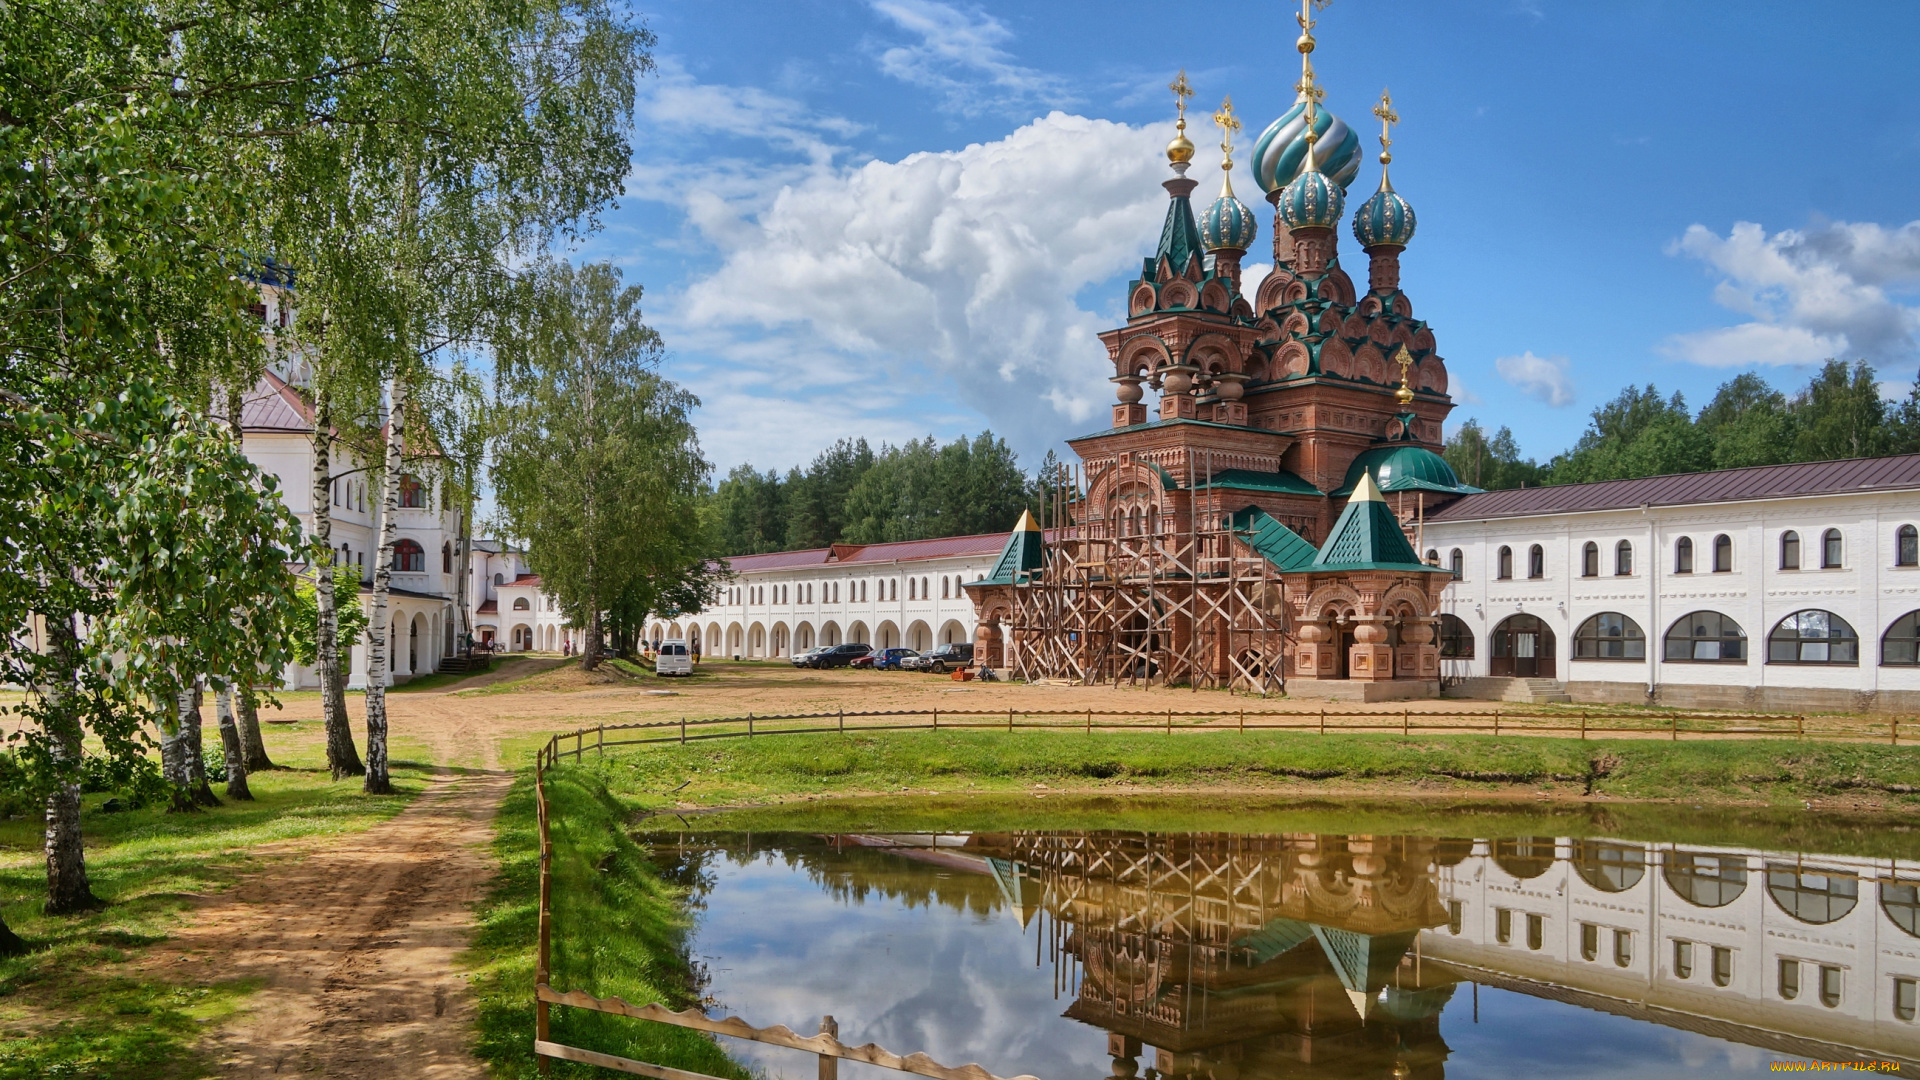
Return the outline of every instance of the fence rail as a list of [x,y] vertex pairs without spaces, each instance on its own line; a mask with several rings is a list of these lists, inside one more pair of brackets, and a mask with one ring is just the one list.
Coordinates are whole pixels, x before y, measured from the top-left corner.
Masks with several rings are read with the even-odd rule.
[[[964,730],[1143,731],[1169,734],[1262,731],[1476,733],[1525,736],[1578,733],[1582,739],[1634,736],[1679,740],[1772,737],[1900,743],[1902,718],[1863,720],[1818,716],[1697,712],[1663,714],[1585,709],[1416,710],[1409,706],[1394,710],[1122,710],[946,709],[800,713],[601,725],[553,735],[536,755],[536,810],[540,851],[535,1053],[544,1074],[553,1060],[573,1061],[658,1080],[718,1080],[709,1076],[570,1046],[550,1039],[550,1009],[555,1005],[624,1016],[806,1051],[819,1056],[819,1080],[837,1080],[837,1061],[853,1060],[940,1080],[1036,1080],[1028,1076],[1000,1078],[975,1065],[948,1068],[919,1053],[902,1056],[872,1044],[852,1048],[839,1042],[833,1017],[824,1017],[820,1035],[801,1036],[781,1025],[759,1028],[735,1017],[715,1021],[692,1009],[677,1013],[657,1004],[634,1006],[618,998],[601,999],[581,991],[557,991],[549,984],[552,925],[550,807],[546,787],[547,773],[567,756],[579,762],[586,750],[735,738],[896,730]],[[608,739],[609,733],[642,737]]]

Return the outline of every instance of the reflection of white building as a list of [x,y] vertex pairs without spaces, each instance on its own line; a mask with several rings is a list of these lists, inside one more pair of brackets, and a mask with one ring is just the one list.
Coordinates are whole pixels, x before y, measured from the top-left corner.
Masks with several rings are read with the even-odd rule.
[[[1442,654],[1446,675],[1557,678],[1576,701],[1648,702],[1689,707],[1911,711],[1920,707],[1920,455],[1706,472],[1636,480],[1488,492],[1455,498],[1437,509],[1427,496],[1422,554],[1461,575],[1443,599]],[[1406,510],[1413,517],[1415,495],[1402,492]]]
[[473,607],[472,620],[474,640],[508,652],[542,651],[555,652],[576,636],[552,596],[543,592],[541,578],[530,571],[525,552],[501,541],[481,539],[473,542],[468,596]]
[[1854,1048],[1920,1062],[1917,988],[1920,984],[1920,862],[1718,848],[1538,838],[1444,842],[1437,886],[1450,923],[1421,933],[1422,956],[1465,968],[1473,979],[1550,997],[1570,990],[1576,1003],[1795,1053],[1810,1052],[1800,1042]]
[[985,576],[1005,546],[1008,533],[866,545],[837,544],[827,548],[733,557],[727,561],[737,578],[723,590],[719,603],[694,615],[648,624],[648,640],[684,637],[700,642],[705,654],[760,658],[785,656],[815,646],[857,642],[884,648],[902,646],[923,651],[940,644],[972,642],[976,624],[974,606],[960,586]]

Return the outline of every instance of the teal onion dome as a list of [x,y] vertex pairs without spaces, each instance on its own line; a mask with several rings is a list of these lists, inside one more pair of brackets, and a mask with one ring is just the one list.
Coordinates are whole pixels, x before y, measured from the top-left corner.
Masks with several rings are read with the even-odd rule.
[[[1307,144],[1304,138],[1306,122],[1305,102],[1296,104],[1266,129],[1255,144],[1252,156],[1252,167],[1256,181],[1264,193],[1271,194],[1283,188],[1302,171]],[[1316,108],[1314,124],[1317,137],[1315,163],[1319,170],[1335,180],[1343,192],[1357,176],[1362,158],[1359,136],[1339,118],[1322,108]]]
[[1363,249],[1378,246],[1406,246],[1414,235],[1416,228],[1416,217],[1410,204],[1395,192],[1383,176],[1381,188],[1366,200],[1357,211],[1352,222],[1353,233]]
[[1453,469],[1440,454],[1419,446],[1402,444],[1391,446],[1377,446],[1362,453],[1352,462],[1341,487],[1333,493],[1336,498],[1347,495],[1357,486],[1363,473],[1372,473],[1381,491],[1388,493],[1403,491],[1426,491],[1440,493],[1470,493],[1480,490],[1461,483]]
[[1295,178],[1282,189],[1277,206],[1279,216],[1287,228],[1296,230],[1315,227],[1336,228],[1344,209],[1344,194],[1340,185],[1325,173],[1310,169]]
[[1204,249],[1208,251],[1230,250],[1247,251],[1258,233],[1258,223],[1253,213],[1234,196],[1229,180],[1223,187],[1221,194],[1206,210],[1198,224]]

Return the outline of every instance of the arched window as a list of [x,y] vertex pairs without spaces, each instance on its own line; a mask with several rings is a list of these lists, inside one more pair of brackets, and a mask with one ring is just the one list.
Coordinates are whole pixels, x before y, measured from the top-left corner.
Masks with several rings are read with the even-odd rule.
[[412,474],[402,474],[399,479],[399,507],[419,509],[426,507],[426,487]]
[[942,590],[941,599],[948,599],[950,596],[950,579],[943,575],[942,578]]
[[1781,570],[1798,570],[1801,565],[1800,540],[1796,531],[1788,530],[1781,535],[1780,542],[1780,554],[1779,565]]
[[1681,898],[1694,905],[1709,908],[1723,907],[1741,896],[1748,882],[1745,858],[1681,851],[1668,853],[1663,875],[1669,887]]
[[1822,568],[1840,568],[1843,564],[1843,545],[1841,532],[1837,529],[1828,529],[1823,533],[1822,544]]
[[1631,618],[1616,612],[1603,612],[1589,618],[1579,626],[1574,635],[1574,660],[1645,660],[1645,638],[1641,627]]
[[1424,560],[1428,565],[1439,566],[1439,554],[1437,549],[1428,549]]
[[1733,545],[1729,535],[1721,534],[1714,538],[1712,550],[1712,571],[1716,573],[1730,572],[1732,568]]
[[1636,886],[1645,877],[1647,862],[1645,849],[1636,846],[1586,840],[1575,842],[1572,861],[1581,878],[1597,890],[1608,893],[1624,892]]
[[929,579],[923,576],[920,580],[920,594],[922,599],[927,599],[929,595]]
[[1885,665],[1906,666],[1920,665],[1920,611],[1913,611],[1902,616],[1891,625],[1883,637],[1881,663]]
[[1832,923],[1849,914],[1858,903],[1858,880],[1850,875],[1834,874],[1791,864],[1769,863],[1766,872],[1768,892],[1783,911],[1798,921],[1816,925]]
[[1665,659],[1670,662],[1746,662],[1746,635],[1734,620],[1717,612],[1697,611],[1683,617],[1672,625],[1666,635]]
[[1582,551],[1582,577],[1596,577],[1599,573],[1599,552],[1598,545],[1594,542],[1589,541],[1584,544]]
[[1920,564],[1920,532],[1913,524],[1903,524],[1896,530],[1896,566],[1912,567]]
[[1444,659],[1469,659],[1475,656],[1475,639],[1469,626],[1461,619],[1451,614],[1443,613],[1439,616],[1438,634],[1439,656]]
[[1777,624],[1769,636],[1768,664],[1815,664],[1858,665],[1858,637],[1852,627],[1840,616],[1823,610],[1809,609],[1791,614]]
[[1674,573],[1679,574],[1687,574],[1693,571],[1693,546],[1690,538],[1682,537],[1675,544],[1675,560]]
[[493,583],[496,587],[502,585],[504,582],[504,575],[500,573],[495,573],[493,576]]
[[1616,576],[1630,576],[1633,572],[1633,548],[1630,541],[1622,540],[1616,546],[1616,567],[1614,572]]
[[1456,548],[1451,550],[1449,557],[1449,567],[1456,578],[1464,578],[1464,556],[1461,549]]
[[1541,545],[1535,544],[1530,547],[1528,555],[1528,579],[1539,579],[1544,577],[1544,551]]
[[1879,884],[1880,903],[1883,911],[1893,923],[1909,936],[1920,937],[1920,885],[1911,880],[1903,881],[1883,879]]
[[530,610],[529,598],[523,597],[515,599],[512,605],[512,610],[517,611],[523,611]]
[[916,598],[916,588],[914,579],[908,578],[909,592],[908,600],[912,600]]
[[410,539],[400,539],[394,545],[394,569],[399,572],[416,573],[425,573],[425,552],[421,545]]
[[1501,580],[1510,580],[1513,575],[1513,559],[1511,547],[1501,546],[1498,552],[1498,560],[1497,577]]

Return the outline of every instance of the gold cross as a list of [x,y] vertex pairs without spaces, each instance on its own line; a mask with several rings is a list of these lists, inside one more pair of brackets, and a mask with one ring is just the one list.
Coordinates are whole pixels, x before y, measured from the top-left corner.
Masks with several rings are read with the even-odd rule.
[[1187,100],[1194,94],[1185,72],[1182,68],[1176,78],[1168,87],[1175,95],[1181,124],[1184,128],[1184,112]]
[[1212,122],[1221,129],[1223,133],[1221,148],[1227,164],[1222,167],[1230,167],[1233,135],[1243,129],[1243,124],[1234,113],[1230,95],[1224,99],[1221,108],[1212,115]]
[[1402,388],[1408,386],[1409,369],[1414,362],[1407,347],[1403,344],[1394,356],[1392,361],[1400,367]]
[[1394,109],[1388,91],[1383,89],[1380,102],[1370,111],[1382,121],[1382,132],[1379,138],[1381,149],[1380,161],[1384,165],[1391,161],[1390,147],[1392,143],[1390,135],[1392,125],[1399,122],[1400,118]]
[[1303,59],[1303,75],[1301,81],[1295,84],[1294,88],[1301,96],[1301,100],[1311,100],[1318,103],[1324,99],[1325,91],[1317,83],[1309,60]]

